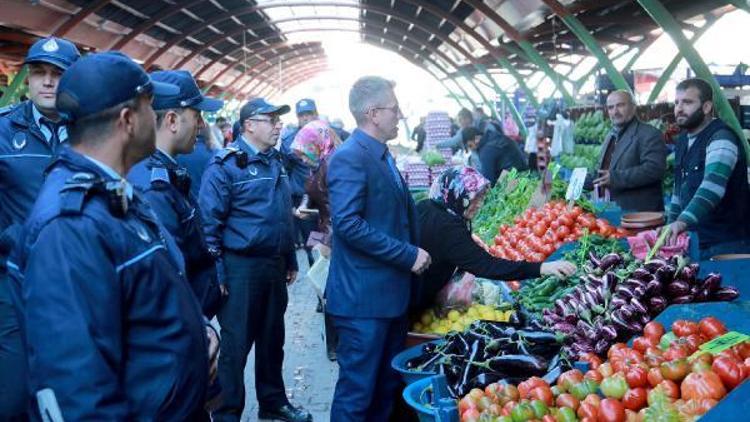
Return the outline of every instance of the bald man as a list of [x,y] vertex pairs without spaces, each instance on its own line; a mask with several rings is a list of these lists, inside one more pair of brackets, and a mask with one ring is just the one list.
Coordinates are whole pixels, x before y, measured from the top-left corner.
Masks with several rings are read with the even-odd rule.
[[608,95],[606,107],[609,117],[613,125],[612,129],[603,142],[596,173],[589,177],[587,185],[588,189],[599,189],[600,193],[608,190],[612,201],[616,202],[624,211],[665,211],[662,185],[666,167],[666,148],[660,131],[654,127],[639,120],[636,116],[636,106],[633,96],[629,91],[617,90]]

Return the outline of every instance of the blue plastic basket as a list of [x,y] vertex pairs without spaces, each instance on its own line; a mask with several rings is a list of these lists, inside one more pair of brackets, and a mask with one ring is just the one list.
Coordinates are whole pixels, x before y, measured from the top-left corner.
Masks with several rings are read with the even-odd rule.
[[459,416],[456,401],[448,396],[447,391],[446,383],[444,375],[438,375],[426,378],[408,385],[404,390],[402,394],[404,399],[407,403],[417,414],[420,422],[458,422]]
[[[396,355],[392,360],[391,365],[394,370],[401,374],[403,380],[408,385],[437,374],[433,371],[417,371],[409,370],[405,367],[407,361],[418,356],[422,353],[422,349],[425,343],[411,347],[405,350]],[[429,343],[440,343],[444,340],[440,339]]]
[[739,300],[750,300],[750,259],[737,259],[739,260],[716,261],[700,261],[700,276],[704,277],[711,273],[719,273],[722,277],[722,285],[727,286],[733,286],[739,289],[740,293]]

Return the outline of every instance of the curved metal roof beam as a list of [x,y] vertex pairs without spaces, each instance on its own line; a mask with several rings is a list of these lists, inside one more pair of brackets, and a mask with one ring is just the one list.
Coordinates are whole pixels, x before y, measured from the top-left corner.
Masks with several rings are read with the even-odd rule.
[[127,44],[138,36],[144,33],[163,20],[181,12],[183,9],[187,9],[205,1],[206,0],[193,0],[178,7],[168,4],[159,12],[146,21],[131,29],[131,31],[122,38],[114,43],[110,48],[113,50],[120,50]]
[[[380,45],[364,40],[368,43],[381,48],[385,48],[403,57],[403,58],[424,70],[443,86],[450,95],[461,105],[457,95],[446,85],[444,81],[422,62],[417,61],[414,57],[419,57],[433,65],[437,69],[444,74],[449,74],[442,66],[428,57],[407,47],[402,46],[388,39],[380,37],[384,42]],[[288,31],[287,34],[302,32],[321,32],[325,31],[336,32],[350,32],[364,35],[358,30],[345,29],[337,28],[312,28]],[[471,98],[461,86],[457,84],[456,85],[463,93],[469,103],[474,104]],[[242,95],[242,92],[236,92],[230,99],[236,98],[238,95]],[[393,48],[387,48],[382,45],[386,43],[393,46]],[[252,80],[249,80],[240,88],[243,89]],[[372,34],[366,34],[370,36],[377,38],[377,36]],[[406,52],[411,53],[411,56],[406,55]],[[404,51],[400,51],[399,47]]]
[[330,65],[326,62],[322,63],[318,63],[298,68],[281,77],[280,79],[269,84],[258,92],[258,96],[267,96],[276,91],[281,92],[287,90],[289,85],[289,81],[301,75],[313,74],[317,74],[326,70],[330,70]]
[[73,14],[59,27],[51,35],[58,37],[63,37],[76,26],[85,20],[89,16],[96,13],[109,3],[111,0],[98,0],[91,2]]
[[[284,73],[295,72],[299,69],[316,65],[316,66],[323,65],[328,66],[328,60],[324,57],[317,57],[289,64],[283,71]],[[271,75],[262,80],[257,80],[246,92],[254,92],[263,90],[278,83],[278,72],[277,74]]]
[[[326,56],[316,52],[301,52],[294,56],[287,58],[286,61],[282,61],[281,66],[285,68],[293,68],[298,65],[305,64],[312,61],[327,60]],[[264,75],[264,72],[270,71],[274,67],[280,64],[277,62],[265,66],[257,75],[249,78],[247,82],[255,81],[258,83],[270,83],[272,76],[266,75],[262,77],[258,75]],[[231,90],[232,85],[228,85],[224,88]]]

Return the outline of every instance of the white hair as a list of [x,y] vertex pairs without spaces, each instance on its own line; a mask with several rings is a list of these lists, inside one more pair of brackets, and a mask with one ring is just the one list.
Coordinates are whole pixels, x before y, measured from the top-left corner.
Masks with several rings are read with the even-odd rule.
[[376,76],[365,76],[358,79],[351,88],[349,95],[349,109],[358,125],[366,120],[366,116],[369,111],[375,107],[385,106],[384,102],[387,101],[387,95],[394,89],[395,82]]

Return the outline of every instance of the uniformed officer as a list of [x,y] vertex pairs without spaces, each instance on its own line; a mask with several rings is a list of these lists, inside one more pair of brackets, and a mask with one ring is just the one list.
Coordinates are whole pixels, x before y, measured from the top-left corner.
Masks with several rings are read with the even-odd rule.
[[5,264],[20,226],[26,220],[43,182],[43,172],[60,146],[67,138],[66,127],[61,124],[55,105],[57,84],[63,71],[79,58],[80,54],[75,45],[64,39],[51,37],[38,40],[30,49],[25,60],[28,70],[27,80],[30,100],[0,110],[0,276],[0,420],[7,420],[18,417],[26,411],[25,395],[26,375],[20,334],[7,287]]
[[209,378],[207,327],[199,305],[184,276],[184,263],[171,235],[160,224],[145,200],[122,178],[134,164],[154,151],[155,117],[151,104],[152,94],[177,94],[177,87],[153,82],[141,67],[119,51],[87,55],[72,65],[60,79],[56,104],[60,113],[71,122],[68,127],[70,148],[64,148],[53,163],[8,264],[15,306],[22,317],[22,329],[28,353],[29,383],[41,413],[52,420],[190,420],[201,411]]
[[275,149],[281,127],[279,116],[289,111],[289,106],[273,106],[260,97],[247,103],[240,109],[241,136],[227,148],[218,152],[204,173],[199,199],[207,242],[212,253],[222,258],[225,268],[228,299],[217,315],[222,331],[219,372],[224,398],[223,403],[213,417],[219,421],[239,421],[244,407],[245,395],[243,376],[249,350],[255,345],[255,380],[260,417],[290,421],[311,421],[310,414],[291,405],[286,396],[282,373],[284,337],[284,314],[288,303],[287,286],[295,281],[297,271],[292,228],[292,204],[288,178],[278,153]]
[[205,126],[201,112],[215,112],[223,108],[223,101],[203,96],[197,84],[189,72],[183,70],[171,71],[158,71],[151,74],[153,80],[178,86],[181,91],[175,96],[155,96],[153,104],[157,119],[156,150],[152,155],[134,166],[128,175],[128,180],[141,190],[160,221],[175,239],[185,259],[188,280],[202,306],[204,314],[210,319],[215,315],[220,304],[221,295],[218,284],[215,259],[209,254],[202,230],[201,217],[197,207],[197,198],[191,194],[192,181],[187,169],[179,165],[176,160],[178,155],[191,153],[196,143],[197,132]]

